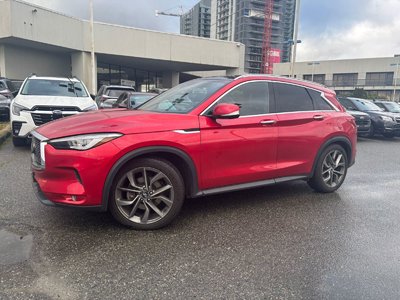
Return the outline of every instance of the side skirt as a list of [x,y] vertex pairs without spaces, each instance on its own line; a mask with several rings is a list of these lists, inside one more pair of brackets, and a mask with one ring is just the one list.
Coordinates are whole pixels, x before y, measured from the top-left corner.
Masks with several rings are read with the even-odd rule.
[[309,176],[307,175],[303,175],[299,176],[294,176],[282,177],[274,179],[265,180],[253,182],[227,186],[200,191],[194,196],[197,197],[216,194],[229,192],[236,191],[253,188],[264,186],[272,185],[285,182],[297,180],[305,180],[309,178]]

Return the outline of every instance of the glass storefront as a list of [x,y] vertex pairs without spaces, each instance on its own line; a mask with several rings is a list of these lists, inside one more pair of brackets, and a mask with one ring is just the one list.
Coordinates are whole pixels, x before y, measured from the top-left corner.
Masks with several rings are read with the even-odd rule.
[[97,67],[97,73],[98,89],[103,85],[126,85],[135,87],[136,91],[141,92],[147,92],[154,88],[162,88],[162,74],[160,73],[142,70],[137,69],[118,65],[109,64],[101,62],[98,62]]

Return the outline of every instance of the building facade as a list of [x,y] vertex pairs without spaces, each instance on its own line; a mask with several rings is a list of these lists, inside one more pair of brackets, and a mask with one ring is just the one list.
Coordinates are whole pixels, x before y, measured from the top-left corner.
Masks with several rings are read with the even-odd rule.
[[[399,101],[400,97],[399,93],[398,84],[400,84],[400,56],[397,55],[393,57],[354,59],[299,62],[294,64],[294,73],[295,77],[306,80],[317,82],[335,90],[338,95],[345,96],[352,96],[356,89],[362,89],[367,97],[371,98],[392,100]],[[290,72],[290,63],[283,63],[274,65],[274,74],[278,75],[289,76]]]
[[180,33],[182,34],[210,38],[211,13],[211,0],[202,0],[198,3],[191,9],[180,17]]
[[277,60],[281,62],[289,62],[291,57],[291,41],[293,41],[295,9],[295,0],[212,0],[211,5],[211,38],[239,42],[245,44],[246,48],[245,55],[245,71],[248,73],[259,73],[261,69],[264,33],[265,6],[267,1],[273,1],[272,29],[270,46],[279,56]]
[[32,73],[44,76],[76,76],[82,79],[92,93],[102,84],[123,84],[135,86],[138,91],[147,91],[152,88],[169,88],[179,83],[186,72],[197,71],[212,71],[219,70],[228,75],[242,74],[244,65],[244,45],[232,42],[220,41],[184,35],[173,34],[97,22],[94,23],[93,40],[95,60],[92,69],[91,52],[91,33],[89,21],[72,17],[18,0],[2,0],[0,6],[0,75],[12,79],[22,80]]

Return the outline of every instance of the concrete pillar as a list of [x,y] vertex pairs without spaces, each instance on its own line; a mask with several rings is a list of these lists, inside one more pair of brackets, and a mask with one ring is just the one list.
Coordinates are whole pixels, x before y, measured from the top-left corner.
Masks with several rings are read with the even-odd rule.
[[2,77],[6,77],[5,62],[5,49],[4,45],[0,45],[0,76]]
[[[92,77],[91,60],[91,56],[90,52],[72,52],[71,55],[71,60],[72,76],[75,76],[82,80],[90,92],[97,91],[97,86],[93,89],[92,88]],[[95,69],[97,70],[97,58],[95,55]],[[95,75],[95,81],[97,85],[97,71]]]
[[172,71],[170,72],[163,72],[163,88],[171,88],[179,84],[179,72],[176,72]]

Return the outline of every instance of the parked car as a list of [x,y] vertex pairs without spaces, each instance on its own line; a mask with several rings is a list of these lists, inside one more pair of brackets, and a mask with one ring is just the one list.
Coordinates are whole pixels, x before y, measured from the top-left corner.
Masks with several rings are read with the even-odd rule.
[[385,112],[378,106],[370,101],[364,99],[349,97],[345,98],[339,98],[340,103],[348,110],[354,110],[364,112],[368,114],[371,118],[371,122],[370,129],[367,135],[368,137],[372,137],[376,134],[381,134],[386,137],[392,138],[396,135],[400,134],[400,118],[395,114],[389,112]]
[[177,216],[186,197],[195,197],[295,180],[306,180],[312,188],[319,192],[326,193],[335,191],[342,185],[348,169],[355,161],[357,135],[355,121],[338,102],[334,92],[320,85],[288,78],[263,75],[247,75],[234,78],[219,77],[201,78],[183,83],[148,101],[134,110],[102,110],[59,120],[40,127],[32,132],[32,167],[35,193],[42,203],[54,206],[67,206],[110,210],[115,219],[121,223],[136,229],[155,229],[165,226]]
[[83,82],[76,78],[50,77],[43,77],[32,75],[25,80],[18,94],[12,101],[10,118],[12,130],[12,137],[14,146],[25,146],[30,134],[31,130],[39,126],[56,119],[77,114],[85,111],[97,110],[97,106],[90,96],[88,91]]
[[18,91],[22,85],[23,81],[24,80],[11,80],[11,81],[14,86],[16,91]]
[[398,103],[390,101],[378,100],[374,100],[373,103],[380,107],[383,111],[398,114],[396,115],[400,116],[400,106]]
[[160,94],[168,90],[167,88],[153,88],[148,91],[149,93],[153,93]]
[[371,123],[371,119],[369,115],[366,113],[360,111],[348,110],[346,111],[355,118],[355,120],[357,128],[357,134],[360,136],[364,136],[369,134],[370,130]]
[[6,97],[2,95],[0,95],[0,121],[7,121],[9,120],[10,108],[11,99]]
[[0,95],[1,95],[7,98],[12,99],[14,98],[18,90],[11,81],[11,80],[8,79],[3,77],[0,77]]
[[111,85],[102,85],[98,91],[98,92],[95,97],[95,100],[99,108],[108,108],[112,107],[112,103],[110,106],[106,101],[114,101],[124,92],[128,91],[135,92],[135,88],[129,86]]
[[[124,92],[124,93],[119,96],[119,97],[112,105],[113,108],[134,108],[142,104],[158,95],[159,94],[151,93],[131,92]],[[129,104],[128,102],[129,99]]]

